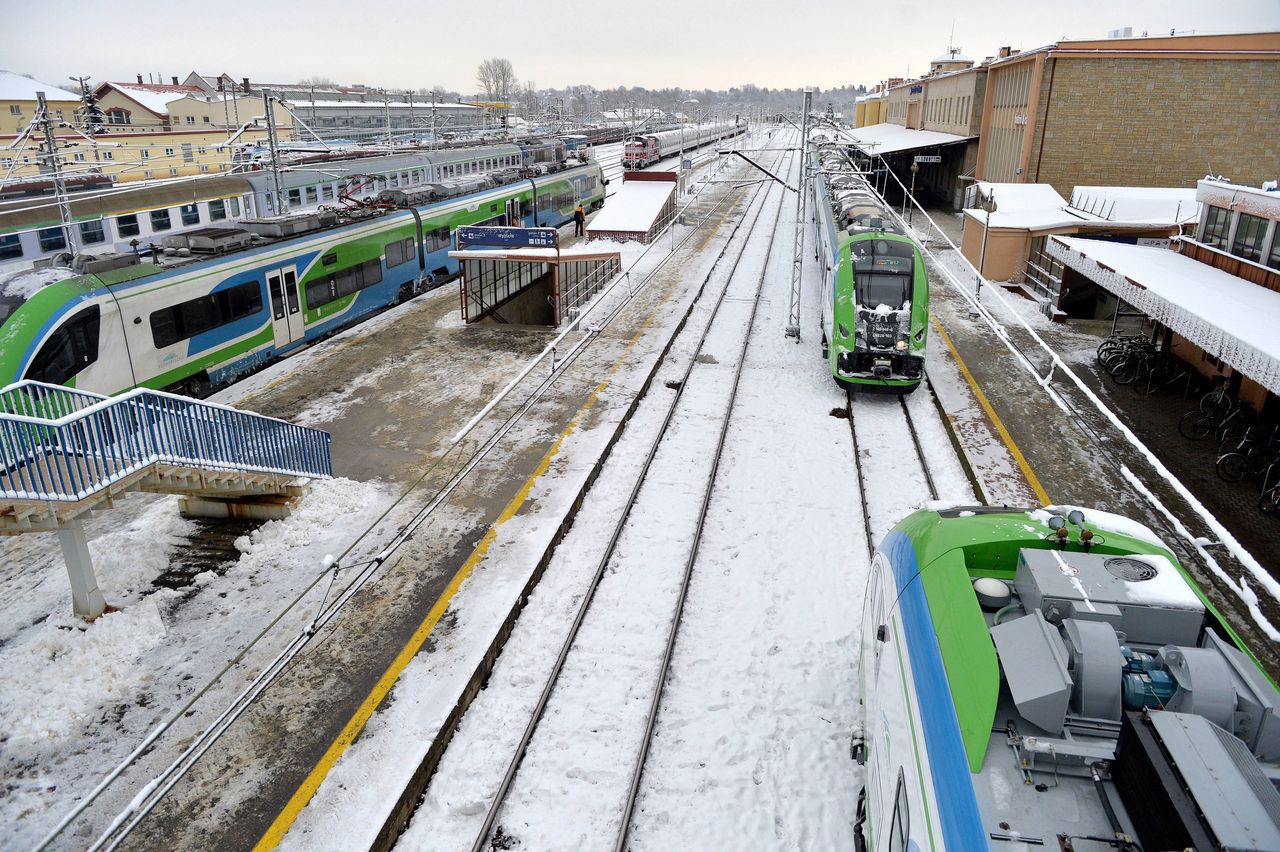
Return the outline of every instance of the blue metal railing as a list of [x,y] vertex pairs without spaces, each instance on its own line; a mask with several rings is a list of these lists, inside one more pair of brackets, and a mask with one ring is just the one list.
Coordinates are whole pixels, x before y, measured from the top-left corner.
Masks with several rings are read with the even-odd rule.
[[332,476],[329,433],[217,404],[141,388],[113,398],[42,383],[24,382],[0,390],[0,494],[9,499],[77,501],[151,464],[160,462],[202,469],[270,473],[317,478]]

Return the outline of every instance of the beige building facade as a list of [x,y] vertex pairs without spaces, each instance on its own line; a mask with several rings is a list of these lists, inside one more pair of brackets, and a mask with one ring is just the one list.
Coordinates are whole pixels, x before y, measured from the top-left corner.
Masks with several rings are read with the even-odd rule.
[[976,177],[993,182],[1048,183],[1065,196],[1081,183],[1138,186],[1191,186],[1208,171],[1248,184],[1273,178],[1280,149],[1280,32],[1064,42],[1000,59],[988,64]]

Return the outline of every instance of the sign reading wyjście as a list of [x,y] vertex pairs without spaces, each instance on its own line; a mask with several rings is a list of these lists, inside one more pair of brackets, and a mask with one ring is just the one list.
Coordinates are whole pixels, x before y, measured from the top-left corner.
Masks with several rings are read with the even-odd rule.
[[914,162],[924,164],[936,164],[941,163],[942,159],[940,155],[918,155],[914,157]]
[[465,245],[477,245],[511,247],[537,247],[558,248],[558,231],[553,228],[526,228],[504,227],[461,226],[456,229],[457,243],[459,249]]

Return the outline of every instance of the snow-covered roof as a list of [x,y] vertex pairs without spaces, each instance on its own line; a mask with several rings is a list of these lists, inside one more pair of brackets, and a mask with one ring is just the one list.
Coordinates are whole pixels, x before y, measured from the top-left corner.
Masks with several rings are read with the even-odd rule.
[[157,115],[168,115],[168,103],[190,95],[203,95],[204,91],[197,86],[161,84],[142,84],[109,82],[104,84],[115,89]]
[[[989,216],[991,228],[1042,230],[1091,223],[1105,223],[1119,227],[1159,227],[1194,222],[1199,218],[1194,189],[1135,187],[1076,187],[1070,203],[1048,184],[1000,183],[978,181],[976,185],[983,199],[994,200],[995,209]],[[985,210],[969,208],[963,212],[980,222],[987,218]]]
[[871,156],[876,156],[914,149],[955,144],[975,138],[933,131],[911,129],[897,124],[884,123],[847,131],[858,147]]
[[931,64],[951,62],[971,62],[976,61],[971,58],[960,53],[948,53],[935,58],[931,60]]
[[1170,250],[1082,238],[1054,236],[1049,242],[1049,253],[1170,329],[1280,395],[1280,337],[1274,330],[1280,315],[1280,292],[1276,292]]
[[17,73],[0,70],[0,101],[35,101],[37,91],[45,92],[47,100],[62,102],[80,100],[80,95]]
[[457,259],[466,259],[532,261],[577,261],[618,257],[620,253],[616,250],[604,250],[586,245],[578,245],[559,249],[543,247],[526,247],[510,249],[468,249],[449,251],[449,257]]
[[586,227],[587,232],[628,232],[645,233],[653,225],[675,190],[677,183],[670,181],[624,181],[621,188],[615,193],[607,204]]
[[1195,188],[1077,186],[1073,191],[1070,207],[1112,222],[1141,222],[1153,224],[1180,224],[1197,221],[1199,208]]

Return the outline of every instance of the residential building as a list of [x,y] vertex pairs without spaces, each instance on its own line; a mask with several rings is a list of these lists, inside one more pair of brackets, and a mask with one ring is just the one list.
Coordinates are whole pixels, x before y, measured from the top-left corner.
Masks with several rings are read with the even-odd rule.
[[995,183],[1047,183],[1066,196],[1076,185],[1097,183],[1131,186],[1190,186],[1207,172],[1251,185],[1273,178],[1280,150],[1280,32],[1063,41],[1023,53],[1006,52],[988,64],[975,177]]
[[60,126],[61,122],[74,123],[81,104],[80,95],[17,73],[0,70],[0,134],[16,136],[26,130],[36,113],[37,105],[37,92],[43,91],[55,125],[54,132],[58,135],[67,135],[75,132],[70,126]]

